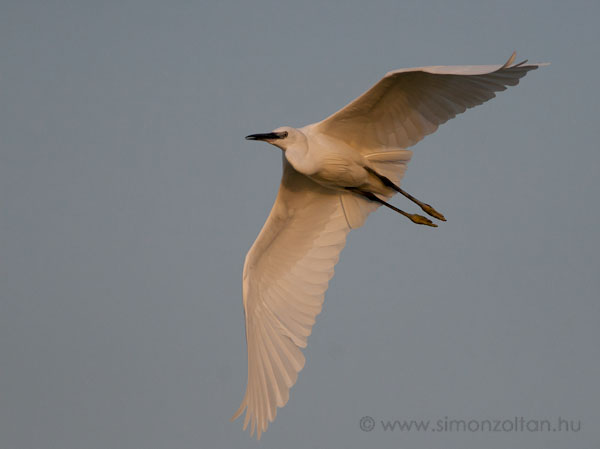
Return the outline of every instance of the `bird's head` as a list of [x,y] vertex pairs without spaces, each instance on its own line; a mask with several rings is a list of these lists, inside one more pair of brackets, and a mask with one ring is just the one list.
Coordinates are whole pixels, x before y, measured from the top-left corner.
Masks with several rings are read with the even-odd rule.
[[306,138],[302,132],[292,127],[285,126],[276,129],[269,133],[253,134],[245,137],[246,140],[257,140],[264,141],[278,147],[279,148],[284,151],[293,146],[305,144]]

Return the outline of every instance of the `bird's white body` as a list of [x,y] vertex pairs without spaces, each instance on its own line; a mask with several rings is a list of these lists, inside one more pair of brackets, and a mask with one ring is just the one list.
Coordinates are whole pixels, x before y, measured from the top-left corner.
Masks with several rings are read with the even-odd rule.
[[317,183],[327,188],[344,191],[347,187],[358,187],[368,185],[371,190],[378,194],[387,195],[391,194],[390,189],[385,187],[378,179],[368,172],[366,168],[374,168],[367,158],[361,153],[344,141],[319,132],[314,125],[309,125],[299,129],[284,127],[277,130],[286,130],[289,134],[287,140],[293,133],[297,136],[294,143],[284,149],[284,156],[296,171],[307,176]]
[[299,129],[283,127],[266,134],[248,136],[249,139],[266,141],[284,150],[283,175],[278,195],[266,223],[246,256],[243,273],[243,303],[245,312],[248,355],[248,386],[242,404],[232,419],[238,418],[246,409],[244,428],[251,422],[251,432],[257,431],[258,439],[276,415],[278,409],[287,403],[290,390],[305,362],[301,349],[305,347],[317,314],[321,311],[324,296],[349,231],[363,225],[368,214],[383,204],[422,224],[428,224],[385,203],[397,190],[422,207],[429,215],[445,220],[441,214],[398,188],[412,154],[408,149],[443,123],[469,108],[491,99],[508,85],[516,85],[521,77],[542,64],[514,64],[514,53],[506,64],[493,66],[438,66],[399,70],[388,74],[364,94],[339,111],[322,121]]

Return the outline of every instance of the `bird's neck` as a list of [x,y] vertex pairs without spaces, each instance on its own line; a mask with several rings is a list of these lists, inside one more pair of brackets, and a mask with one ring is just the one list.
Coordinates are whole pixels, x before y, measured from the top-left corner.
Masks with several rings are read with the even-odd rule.
[[295,145],[291,146],[285,150],[284,155],[290,164],[299,172],[306,175],[310,175],[315,171],[314,162],[309,156],[309,149],[307,144],[301,143],[303,144]]

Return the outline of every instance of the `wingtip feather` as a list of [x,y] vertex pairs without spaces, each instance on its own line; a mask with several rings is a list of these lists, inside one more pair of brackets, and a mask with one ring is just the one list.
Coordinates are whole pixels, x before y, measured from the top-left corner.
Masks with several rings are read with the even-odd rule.
[[501,68],[502,69],[504,69],[512,65],[516,57],[516,51],[513,51],[513,52],[507,61]]
[[238,409],[230,419],[231,422],[235,421],[238,417],[239,418],[245,409],[246,407],[246,402],[245,397]]

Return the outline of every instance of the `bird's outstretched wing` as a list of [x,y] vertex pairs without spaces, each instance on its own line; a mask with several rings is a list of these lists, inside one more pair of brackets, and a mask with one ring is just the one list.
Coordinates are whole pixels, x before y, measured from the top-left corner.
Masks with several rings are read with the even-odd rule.
[[244,430],[250,422],[251,434],[256,430],[258,439],[275,417],[278,407],[283,407],[288,402],[289,390],[296,381],[298,372],[303,368],[305,360],[300,348],[305,347],[317,314],[320,313],[325,293],[349,231],[342,207],[339,193],[324,188],[294,170],[284,157],[284,170],[279,192],[267,221],[246,257],[243,275],[243,301],[245,310],[248,359],[248,382],[245,396],[239,409],[231,419],[237,418],[246,410]]
[[513,65],[516,54],[514,52],[511,57],[504,65],[472,66],[435,66],[404,69],[390,72],[369,90],[342,109],[315,125],[315,130],[338,138],[349,143],[366,155],[373,152],[408,148],[436,130],[439,126],[467,109],[480,104],[495,97],[495,93],[517,84],[522,77],[542,64],[526,64],[527,60]]

